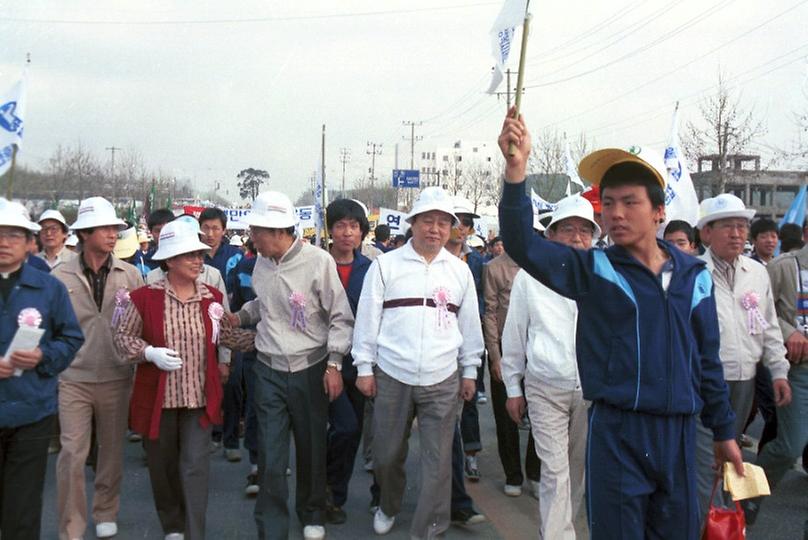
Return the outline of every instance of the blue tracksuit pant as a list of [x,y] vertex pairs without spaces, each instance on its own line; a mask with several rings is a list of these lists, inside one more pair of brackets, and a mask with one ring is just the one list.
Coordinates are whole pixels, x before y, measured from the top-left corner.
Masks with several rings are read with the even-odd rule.
[[587,505],[591,540],[612,539],[618,540],[645,539],[697,539],[699,526],[695,468],[695,417],[683,415],[662,416],[626,411],[599,402],[593,404],[589,411],[589,428],[587,454]]

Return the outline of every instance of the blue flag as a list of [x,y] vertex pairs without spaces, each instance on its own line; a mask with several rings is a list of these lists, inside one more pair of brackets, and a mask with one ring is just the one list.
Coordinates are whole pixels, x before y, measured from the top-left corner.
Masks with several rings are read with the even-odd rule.
[[806,190],[807,186],[803,184],[794,200],[785,214],[779,223],[779,228],[788,223],[798,224],[801,228],[805,220],[806,208]]

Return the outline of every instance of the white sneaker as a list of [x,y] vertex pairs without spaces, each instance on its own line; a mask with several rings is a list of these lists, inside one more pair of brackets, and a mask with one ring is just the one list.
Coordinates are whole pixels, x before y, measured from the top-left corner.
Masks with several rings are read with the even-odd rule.
[[530,480],[531,492],[531,496],[532,496],[537,500],[541,499],[540,498],[540,483],[541,482],[537,481]]
[[304,527],[303,532],[304,539],[309,540],[321,540],[325,538],[325,527],[321,525],[308,525]]
[[395,517],[389,517],[379,508],[374,515],[373,524],[374,530],[377,534],[382,535],[387,534],[391,530],[393,526],[395,521]]
[[96,524],[96,538],[108,538],[116,535],[118,531],[117,530],[117,526],[115,522],[103,522]]
[[170,533],[166,535],[165,536],[165,540],[184,540],[184,533],[180,533],[176,532],[174,533]]
[[504,492],[506,496],[513,497],[517,497],[521,496],[522,492],[522,488],[521,486],[505,484],[504,488]]

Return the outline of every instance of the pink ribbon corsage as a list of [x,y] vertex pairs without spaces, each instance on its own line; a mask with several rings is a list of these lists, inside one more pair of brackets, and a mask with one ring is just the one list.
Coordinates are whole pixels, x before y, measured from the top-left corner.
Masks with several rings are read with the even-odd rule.
[[219,340],[220,330],[220,322],[225,312],[224,307],[219,302],[213,302],[209,305],[208,314],[211,320],[212,326],[212,335],[211,339],[214,344],[217,344]]
[[437,311],[437,324],[438,328],[448,328],[451,323],[451,319],[449,309],[448,307],[450,302],[450,292],[444,287],[437,287],[433,293],[433,298]]
[[126,309],[130,302],[130,296],[129,292],[125,287],[120,289],[115,292],[115,307],[111,323],[113,327],[117,327],[122,319]]
[[762,315],[758,308],[759,302],[759,295],[753,291],[748,291],[743,296],[741,300],[741,305],[747,312],[747,325],[748,333],[752,335],[760,333],[767,328],[769,325]]
[[40,312],[35,308],[24,308],[19,313],[17,321],[19,327],[24,327],[39,328],[42,322],[42,317]]
[[305,309],[306,303],[305,295],[301,292],[292,292],[289,297],[289,302],[291,310],[291,328],[303,331],[306,329]]

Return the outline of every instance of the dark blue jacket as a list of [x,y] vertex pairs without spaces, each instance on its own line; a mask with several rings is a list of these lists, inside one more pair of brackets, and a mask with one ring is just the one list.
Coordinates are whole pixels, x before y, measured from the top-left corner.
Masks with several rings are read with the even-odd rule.
[[22,376],[0,379],[0,428],[16,427],[36,422],[57,412],[57,375],[67,367],[84,342],[84,337],[74,312],[65,286],[57,279],[50,275],[35,269],[30,264],[24,264],[18,283],[12,290],[5,303],[0,296],[0,351],[5,354],[18,328],[17,318],[22,309],[35,308],[41,315],[45,333],[40,342],[43,358],[35,369],[24,370]]
[[484,257],[475,249],[471,247],[471,251],[467,255],[467,263],[473,275],[478,302],[478,309],[481,318],[484,314],[485,308],[484,299],[484,295],[482,279],[483,273],[483,267],[485,263]]
[[[225,238],[222,241],[213,258],[206,254],[204,262],[218,269],[227,287],[230,280],[230,274],[235,268],[238,263],[243,257],[243,253],[239,247],[230,245]],[[234,292],[227,288],[228,296]]]
[[242,257],[228,278],[226,285],[228,291],[231,291],[232,297],[230,308],[233,313],[239,311],[244,304],[257,297],[252,287],[252,276],[257,259],[257,257]]
[[533,233],[531,203],[523,184],[506,184],[499,210],[500,228],[506,250],[513,260],[538,280],[558,293],[576,301],[579,309],[576,339],[579,374],[585,399],[605,403],[621,409],[660,415],[692,415],[700,412],[704,425],[713,429],[715,440],[732,440],[734,419],[719,357],[719,331],[712,281],[703,261],[684,254],[667,242],[658,241],[673,259],[673,271],[668,291],[664,291],[658,277],[620,246],[603,249],[578,250],[544,239]]
[[37,269],[46,273],[50,273],[51,269],[47,262],[43,259],[37,256],[33,255],[29,255],[27,258],[26,263],[29,263],[32,267]]
[[140,271],[142,276],[144,279],[150,271],[159,267],[159,261],[154,261],[152,258],[157,249],[152,245],[145,254],[139,249],[135,252],[131,263]]
[[[355,317],[365,276],[371,264],[371,260],[361,254],[359,250],[354,250],[354,258],[346,292],[354,317]],[[349,354],[343,358],[342,371],[343,378],[350,380],[355,380],[357,376],[356,367],[353,366],[353,357]]]

